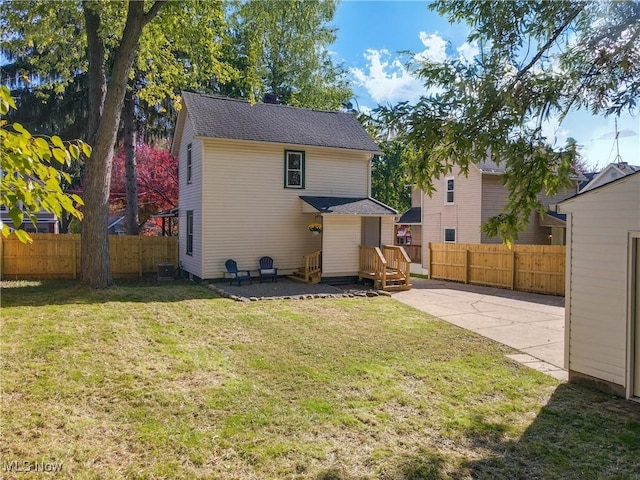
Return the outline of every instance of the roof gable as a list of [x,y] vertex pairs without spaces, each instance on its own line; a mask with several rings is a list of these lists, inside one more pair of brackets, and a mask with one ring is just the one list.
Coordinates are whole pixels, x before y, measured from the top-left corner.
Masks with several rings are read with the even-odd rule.
[[580,199],[594,192],[598,192],[604,190],[604,189],[615,188],[620,184],[627,181],[635,181],[640,179],[640,169],[638,171],[603,184],[587,191],[582,191],[579,193],[560,202],[559,205],[564,205]]
[[640,171],[640,167],[623,163],[610,163],[600,172],[594,175],[594,176],[580,191],[585,192],[598,187],[622,177]]
[[247,101],[215,96],[183,92],[182,98],[192,124],[195,136],[226,139],[281,143],[297,145],[329,147],[365,151],[373,153],[381,153],[379,148],[355,117],[351,113],[305,109],[275,104],[261,103],[251,104]]

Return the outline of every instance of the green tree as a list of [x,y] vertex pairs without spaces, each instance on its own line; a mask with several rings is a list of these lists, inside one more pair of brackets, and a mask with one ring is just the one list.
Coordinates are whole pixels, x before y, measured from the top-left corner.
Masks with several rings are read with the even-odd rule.
[[478,46],[479,53],[474,59],[450,58],[442,62],[424,61],[416,67],[429,92],[413,105],[402,104],[382,112],[390,117],[407,146],[409,175],[427,192],[433,191],[433,180],[457,168],[467,172],[470,164],[490,158],[507,167],[504,182],[510,193],[505,212],[489,220],[482,228],[490,235],[502,237],[506,243],[514,242],[532,211],[544,211],[536,195],[542,190],[551,195],[567,183],[576,163],[577,149],[574,141],[559,147],[543,135],[543,124],[551,118],[561,122],[569,111],[588,108],[594,114],[617,115],[625,111],[636,112],[640,95],[640,1],[572,1],[541,2],[526,0],[497,2],[466,0],[437,0],[430,7],[454,22],[466,22],[471,30],[468,40]]
[[[1,2],[0,12],[3,16],[2,50],[23,61],[32,76],[36,76],[40,84],[49,83],[56,89],[63,89],[78,72],[86,72],[88,81],[87,95],[88,115],[85,139],[94,146],[94,155],[86,162],[83,182],[85,203],[82,244],[82,281],[98,288],[111,284],[107,231],[108,199],[111,165],[127,85],[134,71],[142,72],[144,87],[136,93],[141,99],[155,105],[168,95],[176,100],[179,88],[195,78],[210,78],[214,73],[223,76],[223,72],[213,70],[219,66],[217,56],[223,12],[221,2],[167,2],[159,0],[154,2],[129,1],[125,3],[88,1],[64,2]],[[163,83],[168,79],[173,79],[172,84]]]
[[280,103],[309,108],[338,109],[353,95],[347,80],[346,73],[342,67],[333,63],[327,48],[336,40],[336,29],[329,24],[335,13],[337,2],[333,0],[288,0],[274,1],[256,0],[235,2],[229,16],[230,33],[229,42],[226,46],[227,57],[243,75],[239,78],[219,87],[220,93],[230,96],[253,99],[262,97],[266,94],[274,94]]
[[[91,148],[81,141],[63,142],[59,136],[53,136],[48,140],[40,136],[36,137],[32,135],[19,123],[8,124],[6,120],[0,120],[0,145],[1,157],[0,204],[8,207],[8,214],[12,221],[15,233],[21,241],[26,242],[31,239],[22,226],[26,216],[35,226],[37,222],[37,212],[47,211],[60,216],[65,211],[78,218],[83,217],[76,207],[82,204],[82,200],[76,195],[68,195],[63,192],[61,186],[61,179],[69,180],[69,175],[61,170],[61,166],[69,166],[80,157],[81,151],[87,159],[91,153]],[[4,116],[16,107],[9,90],[6,86],[0,86],[0,115]],[[0,222],[3,237],[9,236],[11,232],[10,225]]]
[[394,208],[401,213],[407,210],[411,205],[411,186],[408,178],[405,173],[404,158],[404,145],[395,139],[390,141],[378,142],[383,153],[374,157],[371,168],[371,189],[373,197]]

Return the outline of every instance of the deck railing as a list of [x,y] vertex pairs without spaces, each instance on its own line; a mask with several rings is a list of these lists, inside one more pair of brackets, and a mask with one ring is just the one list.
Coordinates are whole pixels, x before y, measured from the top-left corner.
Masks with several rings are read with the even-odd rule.
[[379,247],[360,246],[360,266],[359,277],[373,279],[376,287],[384,288],[386,281],[387,262],[384,257]]
[[304,255],[305,271],[307,275],[315,275],[321,272],[321,255],[322,251],[320,250]]
[[386,245],[382,247],[382,254],[387,262],[387,268],[396,272],[401,273],[404,277],[405,285],[409,287],[410,281],[410,269],[411,260],[404,249],[400,246]]

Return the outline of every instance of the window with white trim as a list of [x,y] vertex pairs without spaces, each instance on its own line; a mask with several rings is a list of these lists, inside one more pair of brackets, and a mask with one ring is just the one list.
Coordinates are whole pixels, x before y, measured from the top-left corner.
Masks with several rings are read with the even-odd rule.
[[187,183],[191,183],[192,181],[192,145],[190,142],[187,146],[187,150],[186,171],[186,179]]
[[285,188],[295,188],[304,189],[305,163],[305,151],[295,151],[285,150],[285,173],[284,184]]
[[446,243],[455,243],[456,241],[456,229],[454,228],[444,228],[443,231],[443,241]]
[[454,183],[455,183],[453,178],[449,178],[445,179],[445,204],[453,204],[454,202]]
[[193,255],[193,210],[188,210],[186,213],[186,248],[185,253],[188,255]]

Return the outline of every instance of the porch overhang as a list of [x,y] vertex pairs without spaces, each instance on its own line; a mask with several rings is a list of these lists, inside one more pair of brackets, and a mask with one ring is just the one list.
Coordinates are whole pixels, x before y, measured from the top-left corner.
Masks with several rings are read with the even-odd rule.
[[366,216],[394,216],[399,214],[396,210],[370,197],[339,197],[317,196],[300,196],[299,198],[303,201],[302,206],[303,213],[314,213],[324,215],[343,215]]
[[421,207],[413,207],[403,213],[396,223],[396,224],[401,225],[422,225],[422,211]]
[[557,227],[566,228],[566,214],[561,214],[548,210],[543,218],[539,218],[539,225],[543,227]]

